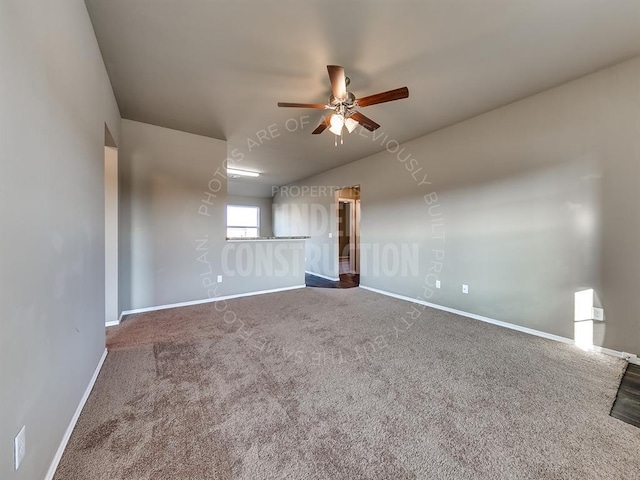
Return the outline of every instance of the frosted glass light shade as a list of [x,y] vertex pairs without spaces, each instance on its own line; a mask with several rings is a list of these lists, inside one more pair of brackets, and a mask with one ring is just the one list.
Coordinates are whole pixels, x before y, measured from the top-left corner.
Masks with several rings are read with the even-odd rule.
[[359,123],[355,120],[352,118],[350,117],[345,120],[345,126],[349,133],[352,133]]
[[343,126],[344,126],[345,121],[343,116],[338,114],[333,114],[330,121],[330,126],[329,130],[336,135],[341,135]]

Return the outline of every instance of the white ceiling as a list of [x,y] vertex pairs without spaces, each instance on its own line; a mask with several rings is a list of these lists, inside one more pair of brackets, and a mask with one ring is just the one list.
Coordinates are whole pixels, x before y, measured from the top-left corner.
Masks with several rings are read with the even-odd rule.
[[[407,85],[411,93],[408,99],[364,108],[363,112],[381,125],[380,131],[401,142],[406,141],[622,61],[640,55],[640,0],[279,0],[85,0],[123,118],[227,140],[229,148],[245,158],[235,166],[263,172],[259,179],[230,181],[230,193],[271,196],[271,185],[282,185],[380,151],[380,143],[354,133],[345,138],[345,145],[335,148],[333,134],[310,135],[324,113],[319,110],[280,109],[277,101],[325,103],[330,93],[326,64],[342,64],[351,80],[349,90],[359,97]],[[301,116],[308,116],[308,125],[295,128]],[[250,149],[247,138],[261,144]]]

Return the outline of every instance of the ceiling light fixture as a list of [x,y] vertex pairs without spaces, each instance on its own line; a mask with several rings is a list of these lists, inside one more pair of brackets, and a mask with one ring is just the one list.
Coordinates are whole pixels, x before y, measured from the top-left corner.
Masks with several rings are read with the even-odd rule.
[[240,176],[251,177],[258,177],[260,174],[257,172],[248,171],[244,170],[240,170],[231,168],[227,168],[227,172],[228,176],[232,178],[236,178]]
[[349,133],[352,133],[359,124],[357,121],[350,117],[345,120],[344,124],[346,128]]
[[330,121],[330,126],[329,130],[333,133],[338,136],[342,134],[342,129],[345,124],[345,120],[343,114],[332,114]]

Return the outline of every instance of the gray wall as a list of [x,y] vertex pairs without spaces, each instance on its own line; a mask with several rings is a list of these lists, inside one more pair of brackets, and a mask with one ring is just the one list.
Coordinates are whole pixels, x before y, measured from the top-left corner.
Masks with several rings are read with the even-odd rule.
[[229,195],[227,198],[227,205],[233,205],[256,206],[260,208],[260,236],[273,236],[272,219],[272,198],[267,198],[248,196],[241,196]]
[[[2,326],[0,338],[0,479],[43,479],[104,350],[105,267],[104,262],[104,163],[105,121],[117,142],[119,138],[119,113],[83,1],[34,1],[0,1],[0,62],[2,69],[0,124],[2,135],[0,162],[0,252],[0,315]],[[22,425],[26,425],[27,450],[25,459],[16,473],[13,468],[13,439]]]
[[[199,255],[196,249],[199,239],[206,240],[208,248],[217,252],[224,246],[225,240],[223,225],[226,197],[226,181],[222,164],[226,157],[226,142],[128,120],[122,120],[122,139],[119,158],[120,178],[120,242],[119,287],[120,311],[200,299],[205,297],[200,276],[203,270],[196,260]],[[217,254],[211,261],[214,271],[220,267]]]
[[[293,268],[303,261],[302,243],[290,242],[276,248],[275,244],[233,243],[226,241],[225,215],[227,200],[227,187],[223,164],[227,155],[227,142],[123,119],[121,148],[119,154],[120,188],[119,233],[119,298],[121,311],[199,300],[219,296],[258,291],[304,284],[303,268]],[[223,283],[217,283],[217,275],[223,275]]]
[[227,242],[220,253],[221,259],[221,273],[225,281],[218,286],[219,291],[229,295],[293,287],[305,286],[304,261],[304,240],[276,241],[250,241],[241,240]]
[[[636,291],[640,285],[640,255],[636,252],[640,237],[640,217],[637,212],[640,171],[640,57],[398,146],[380,130],[357,141],[375,141],[389,150],[299,182],[298,186],[314,187],[361,184],[361,284],[559,335],[573,338],[573,293],[584,288],[594,288],[605,311],[606,321],[595,328],[594,343],[614,349],[640,353],[640,326]],[[312,234],[308,249],[321,249],[329,259],[320,273],[335,275],[336,220],[333,196],[279,196],[274,197],[274,229],[276,234]],[[311,212],[311,217],[297,222],[291,220],[292,208]],[[461,294],[461,283],[469,284],[469,295]],[[442,281],[442,289],[434,289],[435,279]]]
[[330,181],[340,181],[341,172],[347,167],[342,167],[299,183],[289,188],[282,188],[280,192],[273,197],[273,219],[274,235],[279,236],[290,236],[301,235],[310,237],[305,243],[305,270],[331,278],[338,278],[338,228],[337,205],[335,201],[335,192],[337,188]]
[[116,322],[119,316],[118,303],[118,153],[117,149],[109,146],[105,146],[105,263],[105,323]]

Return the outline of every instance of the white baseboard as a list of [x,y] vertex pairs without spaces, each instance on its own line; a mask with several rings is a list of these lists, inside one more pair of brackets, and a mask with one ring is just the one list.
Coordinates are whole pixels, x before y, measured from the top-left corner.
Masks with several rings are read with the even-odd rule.
[[340,281],[340,278],[336,278],[310,271],[305,271],[305,273],[315,276],[325,279],[333,281]]
[[[360,288],[402,300],[422,305],[439,310],[445,311],[469,318],[507,328],[525,333],[571,345],[575,345],[575,341],[572,339],[529,328],[501,321],[487,317],[456,309],[397,294],[367,286],[360,284]],[[623,352],[618,351],[595,345],[589,347],[588,350],[597,352],[620,358],[624,358]],[[630,362],[640,364],[640,361],[631,360]]]
[[105,327],[108,327],[115,326],[119,325],[120,321],[120,319],[112,321],[110,321],[105,323]]
[[96,367],[96,368],[69,424],[58,448],[53,458],[44,480],[52,480],[54,476],[59,463],[79,417],[90,394],[96,381],[107,355],[107,350],[106,347]]
[[197,305],[244,297],[274,293],[302,288],[306,288],[306,285],[297,285],[293,286],[259,291],[255,291],[237,294],[215,297],[204,299],[163,305],[130,310],[121,312],[118,322],[109,322],[108,326],[112,326],[119,325],[123,318],[128,315],[148,312],[180,307]]

